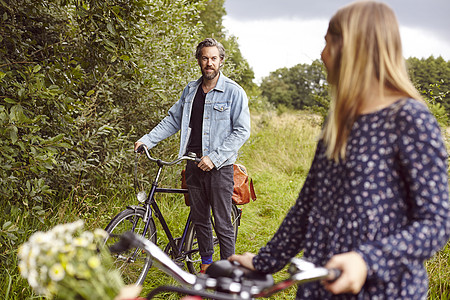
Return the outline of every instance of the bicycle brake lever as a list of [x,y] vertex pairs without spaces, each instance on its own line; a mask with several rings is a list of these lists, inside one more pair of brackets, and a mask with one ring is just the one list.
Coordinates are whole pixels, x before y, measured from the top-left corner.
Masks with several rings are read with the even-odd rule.
[[289,265],[288,271],[290,274],[294,274],[299,272],[304,271],[310,270],[316,268],[316,266],[312,263],[302,259],[298,258],[292,258],[290,262],[291,262],[290,267]]
[[322,267],[316,267],[313,263],[297,258],[291,259],[291,264],[288,269],[288,271],[291,275],[293,279],[299,282],[304,282],[323,279],[331,282],[337,279],[341,274],[341,270],[337,269],[329,269]]

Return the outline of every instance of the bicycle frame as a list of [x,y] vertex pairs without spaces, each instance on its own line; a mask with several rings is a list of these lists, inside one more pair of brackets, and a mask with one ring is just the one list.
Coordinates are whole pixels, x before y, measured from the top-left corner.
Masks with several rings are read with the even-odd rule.
[[[116,225],[128,231],[137,231],[143,238],[147,237],[152,242],[157,243],[157,235],[156,218],[161,226],[157,226],[163,231],[164,243],[167,242],[163,247],[164,251],[176,263],[180,266],[185,263],[189,271],[193,273],[197,272],[196,268],[194,264],[200,261],[200,256],[190,211],[187,217],[184,229],[177,227],[177,230],[182,229],[182,236],[174,235],[169,227],[157,202],[156,193],[171,194],[184,194],[188,193],[188,189],[184,188],[161,188],[159,185],[163,167],[173,165],[184,160],[200,161],[195,154],[184,156],[170,162],[163,161],[159,159],[152,158],[146,148],[143,148],[148,159],[158,165],[156,173],[149,186],[145,186],[149,194],[147,195],[145,189],[140,186],[138,179],[138,165],[140,154],[136,156],[134,172],[135,174],[135,181],[134,185],[137,199],[140,203],[135,205],[128,205],[126,210],[121,212],[113,218],[105,229],[114,237]],[[137,282],[142,285],[151,263],[148,259],[142,260],[142,252],[137,249],[129,251],[126,255],[117,255],[118,262],[121,262],[121,266],[132,265],[136,262],[139,269],[133,269],[131,273],[131,277],[138,275],[136,279],[131,279],[131,282]],[[241,210],[233,204],[231,214],[235,234],[237,237],[237,232],[241,215]],[[216,229],[213,216],[211,217],[212,230]],[[213,236],[213,244],[218,246],[218,238]],[[120,234],[115,236],[120,236],[124,231],[120,229]]]
[[[145,224],[143,235],[144,236],[147,234],[149,223],[152,218],[152,210],[159,221],[162,227],[162,228],[168,239],[168,244],[175,252],[175,257],[180,257],[188,228],[188,226],[191,221],[191,213],[189,213],[181,239],[178,248],[171,231],[166,222],[163,216],[155,199],[156,193],[183,194],[189,193],[187,189],[175,188],[162,188],[158,187],[159,180],[162,169],[165,164],[160,160],[155,160],[158,166],[158,170],[156,175],[152,183],[152,187],[148,196],[144,203],[146,211],[146,215],[144,220]],[[151,159],[147,149],[144,148],[148,158]],[[186,157],[183,157],[179,160],[186,159]],[[191,156],[190,159],[194,159]]]

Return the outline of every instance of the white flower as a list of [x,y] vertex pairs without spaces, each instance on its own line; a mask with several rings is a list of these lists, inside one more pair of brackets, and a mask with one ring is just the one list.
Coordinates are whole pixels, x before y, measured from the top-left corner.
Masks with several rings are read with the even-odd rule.
[[71,276],[75,274],[75,266],[74,268],[73,264],[69,263],[68,262],[65,269],[67,273],[67,274]]
[[38,274],[36,270],[29,270],[27,279],[31,287],[36,288],[40,287],[40,286],[37,279],[38,279]]
[[94,234],[92,232],[86,231],[84,232],[80,235],[80,237],[85,239],[89,244],[93,242],[94,240]]
[[86,247],[89,245],[89,241],[86,238],[82,237],[76,237],[73,241],[73,245],[77,247]]
[[53,235],[51,234],[38,231],[38,232],[35,233],[30,237],[29,242],[34,245],[38,244],[42,246],[43,247],[47,247],[51,246],[51,242],[53,239]]
[[99,267],[101,263],[100,259],[96,256],[91,256],[88,260],[88,266],[92,268],[93,269],[95,269]]
[[83,228],[84,224],[84,221],[80,219],[81,220],[76,221],[72,223],[66,224],[68,232],[74,232],[78,230]]
[[49,270],[49,277],[54,281],[59,281],[63,279],[65,275],[65,273],[64,269],[62,265],[58,263],[55,263]]
[[70,253],[74,251],[75,251],[75,247],[71,244],[64,244],[63,246],[62,244],[60,248],[59,246],[59,251],[63,253]]
[[55,226],[52,230],[53,233],[57,236],[61,236],[65,234],[66,230],[66,226],[62,225],[63,224],[59,224]]
[[47,278],[48,272],[48,267],[44,265],[40,268],[40,280],[41,282],[45,282],[46,281],[48,277]]
[[28,257],[30,249],[30,246],[28,242],[26,242],[19,247],[18,252],[18,258],[22,260],[24,260]]
[[28,268],[26,262],[23,260],[21,260],[18,265],[19,266],[19,270],[22,277],[27,278],[28,276]]
[[102,240],[106,239],[108,237],[108,233],[105,230],[97,228],[97,229],[94,230],[94,235],[96,238],[100,238]]
[[[94,291],[101,291],[103,287],[99,288],[99,284],[107,287],[109,295],[104,299],[111,299],[111,295],[116,295],[123,283],[118,271],[111,277],[111,268],[112,262],[111,257],[105,256],[103,251],[99,252],[97,247],[104,244],[106,232],[96,229],[94,233],[81,230],[84,222],[80,220],[73,223],[56,226],[48,232],[37,232],[30,237],[29,241],[20,246],[18,250],[19,267],[20,273],[28,282],[35,292],[50,298],[57,296],[64,300],[64,293],[69,289],[77,293],[82,290],[85,294]],[[107,268],[101,268],[103,262],[107,263]],[[99,295],[93,295],[94,298],[99,298]],[[104,280],[110,277],[114,280]]]
[[35,245],[31,245],[30,252],[29,250],[27,260],[28,266],[28,268],[33,269],[36,267],[36,264],[38,257],[39,259],[40,251],[39,247]]

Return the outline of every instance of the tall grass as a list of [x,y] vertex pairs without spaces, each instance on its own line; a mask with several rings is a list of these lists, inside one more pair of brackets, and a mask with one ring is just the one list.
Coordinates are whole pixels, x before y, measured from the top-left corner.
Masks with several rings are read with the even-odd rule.
[[[246,166],[253,180],[258,198],[255,202],[242,206],[243,214],[236,247],[236,253],[252,252],[256,253],[275,233],[287,212],[294,202],[302,186],[311,163],[320,129],[320,119],[307,113],[286,111],[278,114],[274,112],[252,113],[252,136],[240,151],[239,162]],[[85,219],[88,229],[104,228],[113,216],[130,204],[137,204],[132,187],[133,183],[129,182],[130,190],[111,191],[109,195],[88,195],[81,199],[69,195],[59,206],[55,207],[44,216],[52,224],[71,222],[80,218]],[[450,243],[446,247],[425,263],[430,277],[429,299],[450,299]],[[181,195],[160,196],[157,200],[160,208],[175,236],[180,235],[189,211]],[[17,267],[0,270],[2,275],[0,295],[5,295],[5,299],[41,299],[32,293],[26,281],[19,276]],[[177,284],[174,280],[155,268],[151,268],[142,291],[143,296],[156,287],[168,284]],[[20,212],[9,212],[20,221],[19,227],[29,235],[36,230],[47,230],[46,226],[25,216]],[[180,186],[180,172],[183,165],[178,165],[164,170],[162,181],[164,186]],[[295,299],[296,288],[293,287],[269,299]],[[160,226],[156,220],[158,231],[158,243],[162,248],[168,242]],[[180,295],[167,293],[159,295],[159,299],[180,299]],[[147,184],[154,171],[152,168],[141,177],[141,182]],[[288,274],[283,270],[274,275],[276,281],[286,278]],[[9,265],[17,265],[16,261]],[[159,153],[157,148],[154,153]],[[14,253],[15,248],[11,248]]]

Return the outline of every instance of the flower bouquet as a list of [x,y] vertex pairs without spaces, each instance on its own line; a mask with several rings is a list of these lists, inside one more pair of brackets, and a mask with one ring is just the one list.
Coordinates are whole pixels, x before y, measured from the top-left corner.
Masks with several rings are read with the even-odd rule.
[[126,289],[129,294],[129,288],[125,288],[119,272],[114,266],[113,261],[108,249],[102,245],[107,233],[99,228],[92,232],[83,230],[84,221],[80,220],[73,223],[58,225],[48,232],[37,232],[32,235],[27,242],[20,246],[18,253],[20,274],[29,281],[28,282],[34,291],[49,298],[66,299],[119,299],[123,297],[130,299],[135,297],[140,291],[135,289],[127,296],[117,296]]

